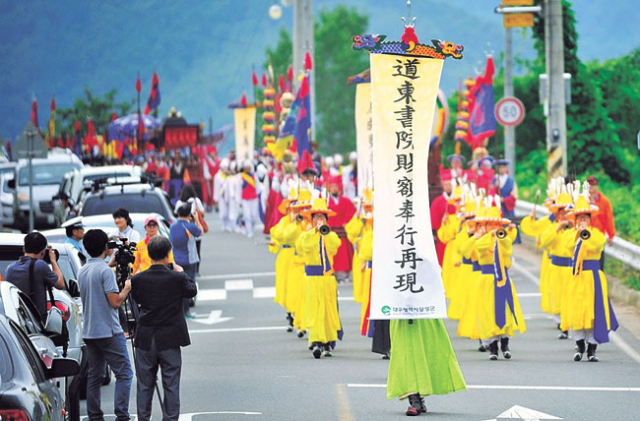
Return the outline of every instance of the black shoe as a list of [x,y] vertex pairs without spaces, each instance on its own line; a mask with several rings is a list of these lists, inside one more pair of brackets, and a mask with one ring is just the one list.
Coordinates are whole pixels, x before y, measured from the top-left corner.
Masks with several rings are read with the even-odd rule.
[[305,334],[305,331],[298,329],[297,336],[299,338],[303,338]]
[[311,343],[308,345],[308,349],[310,350],[313,350],[315,346],[315,343]]
[[509,338],[507,337],[502,337],[500,341],[500,348],[505,359],[510,359],[511,357],[511,353],[509,349]]
[[390,356],[387,352],[387,354],[384,354],[382,357],[383,360],[390,360]]
[[568,339],[569,335],[568,337],[568,331],[563,331],[559,334],[558,339]]
[[291,326],[287,326],[286,330],[287,332],[291,332],[293,331],[293,327]]
[[420,413],[425,413],[427,412],[427,408],[424,401],[424,397],[420,397]]
[[420,397],[418,394],[409,395],[408,399],[410,405],[409,407],[406,411],[406,415],[409,416],[416,416],[420,414],[421,410],[421,404]]
[[578,362],[582,360],[582,357],[585,351],[585,343],[584,338],[580,340],[576,341],[576,352],[574,355],[574,361]]
[[314,345],[312,353],[315,359],[320,359],[321,355],[322,355],[322,351],[318,345]]
[[557,325],[557,329],[561,331],[562,331],[561,327],[561,323],[558,323]]
[[332,357],[331,346],[330,348],[329,344],[325,344],[324,347],[324,351],[322,352],[322,356],[327,357]]
[[498,359],[498,340],[494,341],[489,345],[490,357],[488,358],[492,361],[494,361]]
[[591,362],[598,362],[599,360],[597,356],[596,355],[597,344],[593,344],[589,343],[588,346],[587,351],[588,361]]
[[478,351],[481,352],[485,352],[487,351],[487,347],[483,345],[481,341],[479,341],[480,345],[479,344]]

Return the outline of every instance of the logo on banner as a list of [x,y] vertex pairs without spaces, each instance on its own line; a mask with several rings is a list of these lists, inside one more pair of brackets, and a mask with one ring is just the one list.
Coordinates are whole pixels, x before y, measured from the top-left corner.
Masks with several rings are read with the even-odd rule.
[[381,312],[385,315],[389,315],[391,311],[391,308],[388,306],[386,305],[382,307]]

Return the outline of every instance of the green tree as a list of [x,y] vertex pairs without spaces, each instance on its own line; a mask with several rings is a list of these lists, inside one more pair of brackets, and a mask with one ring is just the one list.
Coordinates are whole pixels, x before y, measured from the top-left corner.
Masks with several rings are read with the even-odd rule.
[[277,85],[279,75],[284,75],[286,79],[287,70],[289,66],[292,65],[293,43],[289,32],[283,27],[281,27],[279,33],[279,41],[274,49],[267,47],[266,51],[267,61],[264,65],[264,69],[267,69],[269,64],[271,64],[274,72],[274,77],[277,79],[273,82]]
[[119,116],[123,116],[131,112],[134,107],[134,99],[127,101],[116,103],[116,99],[117,89],[112,89],[106,93],[101,97],[94,95],[90,89],[85,86],[84,91],[84,97],[80,98],[76,98],[72,107],[66,108],[61,108],[56,111],[56,131],[64,136],[71,137],[74,133],[74,125],[76,120],[80,122],[82,126],[86,131],[86,122],[90,117],[93,121],[96,132],[98,135],[107,133],[113,111]]
[[351,40],[353,35],[365,33],[368,23],[368,16],[358,13],[357,9],[340,5],[332,10],[323,9],[319,12],[315,24],[314,33],[315,47],[316,103],[317,141],[322,151],[327,152],[339,152],[344,153],[355,149],[354,98],[354,89],[345,85],[348,77],[369,67],[369,59],[368,54],[355,52],[351,49]]

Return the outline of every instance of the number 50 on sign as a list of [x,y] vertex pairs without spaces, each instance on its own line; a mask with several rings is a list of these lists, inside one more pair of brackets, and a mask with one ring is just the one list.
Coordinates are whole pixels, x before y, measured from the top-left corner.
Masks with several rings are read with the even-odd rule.
[[525,113],[525,109],[523,103],[518,99],[514,97],[504,97],[495,105],[495,115],[498,122],[502,125],[511,127],[519,125],[523,120]]

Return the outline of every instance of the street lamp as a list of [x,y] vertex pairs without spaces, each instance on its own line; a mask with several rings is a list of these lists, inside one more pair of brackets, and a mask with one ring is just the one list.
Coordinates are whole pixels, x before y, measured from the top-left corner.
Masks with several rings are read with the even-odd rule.
[[281,6],[277,4],[273,4],[269,9],[269,15],[271,19],[275,20],[279,20],[282,16],[282,10]]

